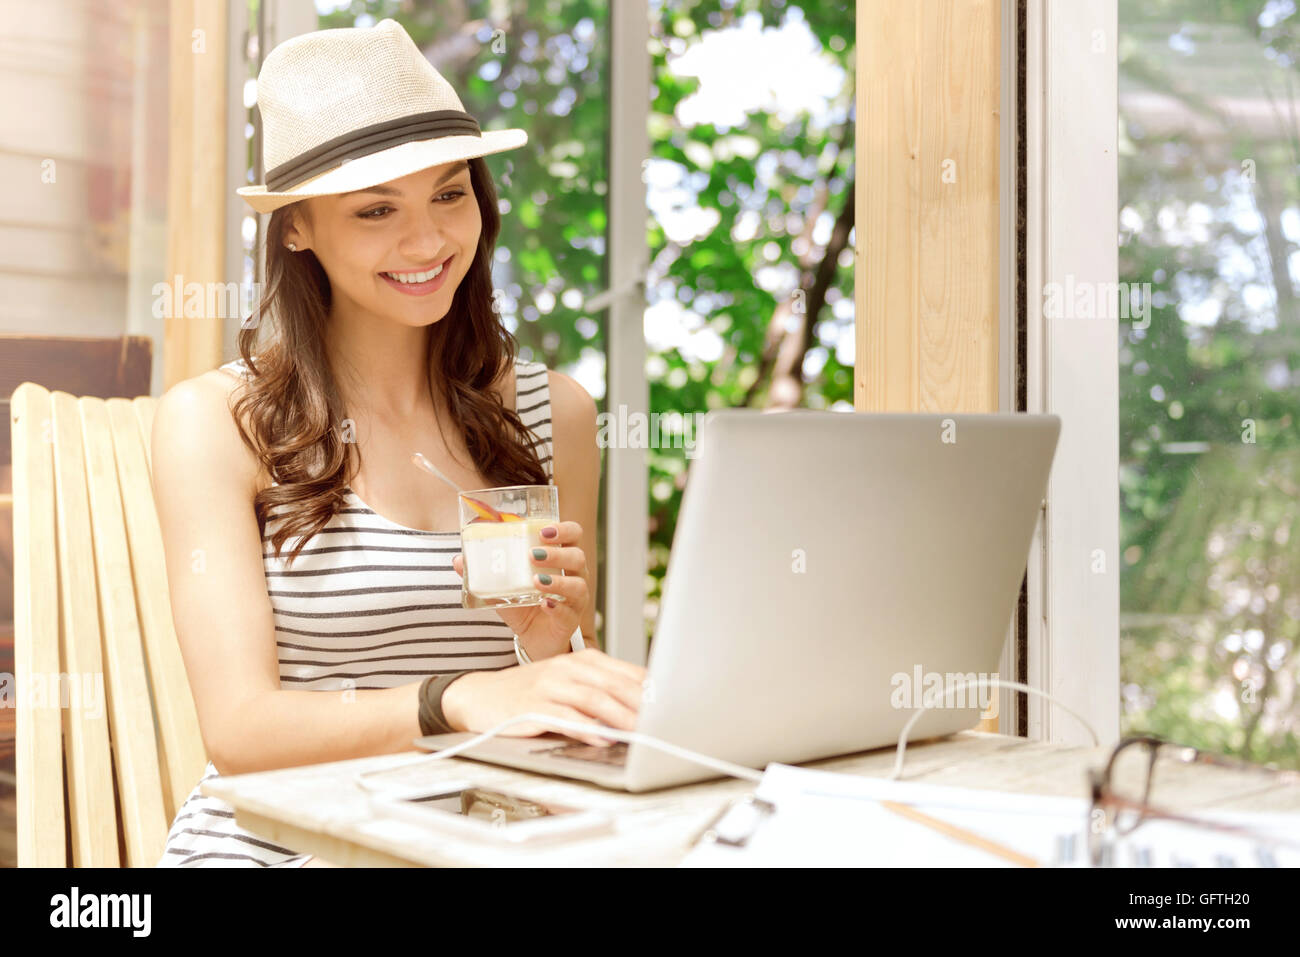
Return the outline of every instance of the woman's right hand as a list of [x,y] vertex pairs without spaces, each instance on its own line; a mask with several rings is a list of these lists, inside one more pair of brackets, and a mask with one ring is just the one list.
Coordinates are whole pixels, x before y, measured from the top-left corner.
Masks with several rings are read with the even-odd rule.
[[[590,647],[581,651],[558,655],[528,664],[496,671],[470,672],[448,685],[443,694],[442,709],[447,722],[458,731],[482,732],[518,714],[533,712],[586,724],[600,724],[624,730],[634,730],[647,672],[645,668],[613,657]],[[560,730],[531,722],[520,722],[500,732],[504,736],[532,736]],[[559,731],[597,747],[607,745],[610,741],[593,732]]]

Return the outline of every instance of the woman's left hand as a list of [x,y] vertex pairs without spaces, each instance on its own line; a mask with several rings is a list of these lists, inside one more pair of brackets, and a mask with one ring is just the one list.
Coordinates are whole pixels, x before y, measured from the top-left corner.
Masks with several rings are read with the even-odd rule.
[[[534,585],[545,594],[558,596],[558,600],[549,596],[542,605],[515,608],[503,607],[494,608],[498,615],[512,630],[531,659],[538,660],[571,650],[570,640],[575,630],[580,628],[583,615],[590,600],[590,591],[586,580],[587,564],[585,553],[578,546],[583,530],[576,521],[560,521],[542,529],[543,555],[539,558],[535,552],[531,556],[532,565],[541,571],[533,576]],[[464,576],[463,555],[457,554],[453,559],[453,567],[458,575]],[[541,579],[542,574],[549,576],[549,582]],[[553,529],[555,535],[546,534]]]

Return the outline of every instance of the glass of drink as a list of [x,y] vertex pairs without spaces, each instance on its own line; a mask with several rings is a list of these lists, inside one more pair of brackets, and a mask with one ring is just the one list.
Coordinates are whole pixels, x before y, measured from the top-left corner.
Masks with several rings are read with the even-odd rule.
[[467,608],[510,606],[519,607],[542,604],[547,597],[560,602],[561,596],[543,594],[533,581],[534,574],[563,575],[561,570],[536,565],[532,559],[532,549],[548,545],[540,537],[541,528],[559,523],[558,487],[553,485],[526,485],[463,491],[458,496],[461,525],[463,571],[462,582],[462,605]]

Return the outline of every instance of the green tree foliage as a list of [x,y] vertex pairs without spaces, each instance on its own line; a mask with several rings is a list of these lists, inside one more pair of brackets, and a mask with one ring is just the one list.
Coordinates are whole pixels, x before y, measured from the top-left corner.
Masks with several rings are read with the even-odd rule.
[[1295,284],[1300,274],[1300,156],[1295,89],[1298,24],[1293,3],[1250,0],[1120,0],[1120,279],[1150,286],[1150,323],[1121,321],[1120,400],[1124,725],[1194,745],[1293,765],[1300,760],[1300,702],[1297,698],[1300,627],[1300,446],[1296,429],[1300,326]]
[[[651,302],[672,298],[688,305],[693,323],[721,339],[721,354],[710,360],[677,348],[652,352],[648,364],[652,409],[693,413],[726,406],[851,408],[853,383],[852,352],[843,350],[844,336],[852,336],[852,308],[831,313],[835,302],[851,308],[853,297],[853,128],[852,124],[854,5],[848,2],[805,4],[802,10],[774,0],[722,3],[712,0],[678,0],[658,5],[651,27],[654,82],[651,121],[653,159],[679,171],[696,205],[717,213],[717,223],[704,235],[685,241],[671,239],[659,222],[651,225]],[[697,90],[697,80],[677,73],[674,62],[714,31],[736,30],[745,17],[767,29],[778,27],[790,17],[805,20],[822,53],[842,70],[845,80],[838,104],[844,119],[807,113],[792,118],[761,110],[751,111],[743,125],[721,130],[710,123],[688,125],[677,119],[682,102]],[[651,628],[689,464],[683,451],[665,448],[651,451],[650,502],[651,565],[648,597]],[[777,286],[763,281],[764,271],[785,265],[791,279]]]

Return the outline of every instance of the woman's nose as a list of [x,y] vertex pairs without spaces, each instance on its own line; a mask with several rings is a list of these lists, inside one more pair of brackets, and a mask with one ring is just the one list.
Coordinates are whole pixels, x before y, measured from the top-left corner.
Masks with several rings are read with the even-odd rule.
[[421,211],[408,219],[409,227],[402,239],[401,246],[403,253],[424,264],[446,249],[446,241],[448,230],[444,215],[430,203]]

